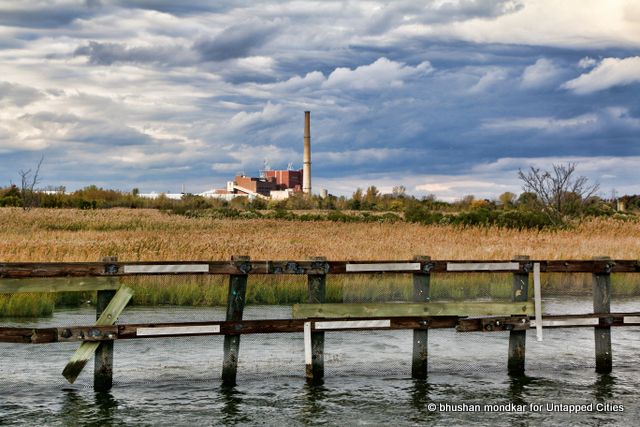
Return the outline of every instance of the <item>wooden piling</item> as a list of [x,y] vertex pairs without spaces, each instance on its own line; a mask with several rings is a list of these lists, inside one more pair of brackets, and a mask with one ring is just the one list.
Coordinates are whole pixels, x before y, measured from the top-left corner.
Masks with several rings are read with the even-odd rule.
[[[428,330],[426,329],[413,329],[412,374],[412,378],[419,379],[426,379],[428,374]],[[421,270],[421,272],[413,274],[413,295],[412,302],[430,302],[430,273],[425,270]],[[414,260],[419,262],[430,261],[431,258],[427,256],[415,256]]]
[[[518,376],[524,375],[525,369],[526,332],[526,330],[511,330],[509,338],[508,361],[508,374]],[[518,272],[513,274],[512,292],[512,302],[524,302],[528,300],[528,273],[522,273]],[[528,260],[530,256],[518,255],[514,257],[514,261],[519,261]]]
[[[320,383],[324,376],[324,340],[325,336],[323,331],[315,331],[311,333],[311,354],[312,352],[311,364],[306,364],[306,377],[308,382],[313,383]],[[326,292],[326,274],[308,274],[308,302],[311,304],[319,304],[324,303]],[[327,262],[325,257],[312,257],[311,261],[319,263]]]
[[[610,373],[612,370],[612,359],[611,336],[610,322],[605,319],[600,319],[599,325],[594,328],[596,367],[596,372],[601,373]],[[611,286],[609,268],[605,268],[605,271],[597,272],[593,273],[593,302],[594,314],[610,314]],[[610,257],[597,257],[593,260],[610,260]]]
[[[233,256],[232,263],[239,267],[240,271],[245,274],[234,274],[230,275],[227,303],[226,321],[238,321],[242,320],[246,294],[247,281],[250,263],[250,258],[247,256]],[[223,386],[231,387],[236,385],[237,367],[239,355],[240,338],[240,334],[225,334],[224,339],[224,353],[222,375],[222,382]]]
[[[94,390],[98,392],[108,391],[112,388],[113,382],[113,362],[114,340],[100,342],[94,356]],[[98,320],[109,303],[116,294],[116,290],[98,290],[96,301],[96,320]],[[110,257],[103,257],[100,262],[111,263],[117,263],[117,257],[114,256]],[[115,285],[119,280],[115,278],[109,278],[108,281]]]

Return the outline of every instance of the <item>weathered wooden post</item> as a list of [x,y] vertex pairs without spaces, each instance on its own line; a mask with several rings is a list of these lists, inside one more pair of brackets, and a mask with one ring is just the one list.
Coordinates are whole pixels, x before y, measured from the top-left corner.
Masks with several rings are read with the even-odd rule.
[[[242,320],[245,302],[248,273],[250,270],[250,258],[247,256],[232,256],[232,263],[236,265],[242,274],[234,274],[230,275],[227,303],[226,321],[238,321]],[[239,354],[240,334],[229,335],[225,333],[224,340],[224,353],[222,375],[222,385],[230,387],[236,385],[237,366]]]
[[[311,350],[312,356],[311,365],[306,365],[306,377],[309,383],[320,383],[324,376],[324,331],[311,332]],[[326,274],[308,274],[308,303],[313,304],[320,304],[325,302],[326,288]],[[326,261],[326,257],[312,257],[311,261],[324,263]]]
[[[511,330],[509,338],[508,361],[508,374],[518,376],[524,375],[525,369],[526,332],[526,330]],[[528,293],[529,273],[513,273],[512,294],[512,302],[522,302],[528,300]],[[514,261],[518,261],[529,260],[529,256],[518,255],[514,257]]]
[[[419,379],[426,379],[428,374],[428,329],[413,329],[413,336],[412,373],[412,378]],[[418,273],[413,273],[413,302],[430,302],[430,273],[426,270],[422,270]],[[414,260],[420,262],[432,260],[427,256],[415,256]]]
[[[599,326],[594,327],[595,344],[596,372],[601,373],[610,373],[612,370],[612,357],[610,319],[600,319]],[[593,273],[593,306],[595,314],[610,314],[611,287],[609,265],[608,263],[604,271],[597,271]],[[596,260],[605,261],[612,259],[605,256],[593,258]]]
[[[114,340],[101,341],[94,355],[94,390],[99,392],[111,390],[113,382],[113,362]],[[96,302],[96,321],[101,315],[115,294],[117,290],[98,290]],[[101,262],[108,263],[117,263],[117,256],[102,257]],[[115,278],[108,278],[109,282],[116,281],[119,279]]]

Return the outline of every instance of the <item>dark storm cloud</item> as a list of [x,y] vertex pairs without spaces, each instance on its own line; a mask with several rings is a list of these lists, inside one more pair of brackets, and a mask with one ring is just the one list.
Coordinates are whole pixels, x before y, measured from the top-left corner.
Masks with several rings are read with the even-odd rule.
[[216,1],[208,1],[182,0],[178,1],[174,0],[119,0],[114,3],[124,8],[136,8],[157,11],[177,15],[189,15],[204,12],[209,12],[222,13],[231,9],[245,5],[250,5],[255,2],[244,0],[237,0],[232,2]]
[[165,64],[170,63],[176,65],[192,63],[187,56],[183,54],[185,50],[178,47],[166,46],[142,47],[130,47],[122,44],[114,43],[103,43],[92,41],[85,45],[79,47],[73,52],[74,56],[87,56],[89,63],[97,65],[111,65],[115,63],[139,63],[137,64],[152,63]]
[[[52,162],[46,180],[71,187],[92,184],[129,189],[135,186],[158,191],[178,190],[183,181],[195,191],[221,185],[239,171],[255,174],[266,157],[275,168],[302,165],[302,110],[311,109],[315,180],[332,180],[347,195],[356,185],[406,184],[410,191],[439,174],[441,182],[423,189],[436,188],[450,177],[466,181],[517,182],[516,170],[535,160],[538,165],[575,157],[592,169],[617,174],[612,166],[595,167],[599,159],[616,157],[621,163],[640,155],[637,136],[640,129],[639,85],[629,59],[640,55],[627,33],[617,31],[616,22],[567,21],[567,28],[549,28],[547,24],[555,15],[578,8],[579,0],[561,8],[554,2],[455,0],[418,2],[412,1],[363,2],[297,1],[212,2],[147,0],[93,2],[93,6],[71,0],[16,4],[0,2],[0,19],[11,27],[0,27],[4,40],[0,45],[0,114],[0,170],[12,169],[16,164],[30,166],[42,150]],[[627,176],[619,184],[630,186],[635,168],[627,165]],[[530,29],[547,25],[545,33]],[[462,195],[475,190],[455,190]]]
[[12,105],[22,107],[31,103],[42,97],[44,95],[38,90],[27,86],[6,82],[0,81],[0,106],[5,106]]
[[41,2],[21,4],[17,2],[6,6],[0,5],[0,25],[12,27],[39,28],[48,29],[58,28],[68,25],[78,18],[86,18],[91,16],[97,12],[96,2],[89,1],[73,4],[56,4],[56,2]]
[[222,61],[237,58],[246,57],[256,49],[264,45],[279,31],[279,27],[275,23],[256,20],[251,20],[241,24],[232,26],[225,28],[222,32],[211,38],[202,38],[194,43],[193,47],[201,56],[205,61]]
[[506,14],[516,12],[524,7],[522,2],[513,0],[462,0],[442,2],[418,2],[411,0],[388,2],[376,12],[368,25],[368,29],[371,33],[379,34],[399,25],[445,23],[460,21],[476,18],[492,18]]

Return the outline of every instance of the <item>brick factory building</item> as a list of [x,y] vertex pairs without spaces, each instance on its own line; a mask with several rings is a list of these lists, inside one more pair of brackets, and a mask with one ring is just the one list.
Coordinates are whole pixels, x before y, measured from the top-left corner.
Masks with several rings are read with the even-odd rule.
[[295,192],[302,191],[303,175],[303,170],[301,169],[299,170],[267,170],[263,171],[263,175],[265,179],[275,178],[275,180],[279,187],[278,189],[281,190],[291,189]]

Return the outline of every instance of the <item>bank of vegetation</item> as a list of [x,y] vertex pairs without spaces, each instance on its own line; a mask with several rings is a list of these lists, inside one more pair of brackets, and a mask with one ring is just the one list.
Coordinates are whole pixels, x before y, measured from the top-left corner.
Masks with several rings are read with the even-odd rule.
[[[58,262],[95,261],[105,256],[118,256],[121,261],[202,260],[228,260],[233,255],[248,255],[255,259],[307,259],[313,256],[325,256],[330,259],[375,260],[409,259],[418,254],[429,255],[435,259],[509,259],[518,253],[541,259],[583,259],[604,254],[613,258],[640,259],[640,223],[636,214],[640,209],[640,195],[626,196],[605,200],[595,195],[596,186],[589,186],[583,177],[573,178],[574,165],[561,165],[548,172],[533,169],[520,173],[524,191],[520,196],[505,192],[496,200],[476,199],[470,195],[450,204],[431,196],[419,198],[407,195],[404,188],[398,186],[389,194],[381,194],[375,186],[356,190],[351,197],[306,197],[301,195],[282,201],[251,200],[240,197],[228,202],[185,194],[180,201],[161,196],[156,199],[143,199],[136,190],[128,193],[91,186],[71,193],[61,192],[46,193],[33,190],[33,185],[20,188],[13,186],[0,190],[0,261]],[[193,278],[183,283],[135,282],[134,304],[220,305],[225,303],[226,287],[221,278]],[[405,299],[411,290],[409,278],[368,277],[364,288],[353,277],[341,276],[329,279],[328,300],[336,301],[360,298]],[[434,280],[433,298],[508,297],[510,287],[508,275],[492,277],[462,275]],[[96,299],[92,294],[0,295],[0,316],[31,315],[50,314],[55,306],[76,305]],[[306,297],[306,284],[302,281],[277,281],[273,277],[249,285],[248,302],[260,304],[301,302]],[[569,280],[549,278],[547,292],[590,293],[590,279],[568,276]],[[613,292],[628,295],[640,293],[635,275],[621,277]]]
[[[588,219],[570,228],[542,229],[518,229],[499,227],[463,227],[446,224],[425,225],[401,221],[373,223],[358,222],[296,221],[281,219],[235,219],[203,217],[187,217],[153,209],[104,209],[100,210],[0,208],[0,259],[4,262],[52,262],[95,261],[104,256],[117,256],[122,261],[181,260],[228,260],[233,255],[248,255],[255,259],[304,259],[321,255],[331,259],[407,260],[418,254],[430,255],[435,259],[509,259],[518,253],[541,259],[582,259],[600,255],[629,259],[640,259],[640,223],[603,217]],[[204,277],[151,277],[123,279],[135,289],[134,305],[178,305],[211,306],[225,304],[228,278],[222,276]],[[328,300],[352,302],[379,299],[401,300],[409,298],[411,276],[330,276],[328,282]],[[433,275],[433,299],[478,298],[508,298],[510,290],[510,275]],[[59,294],[9,295],[0,296],[0,316],[38,316],[50,314],[55,307],[75,306],[96,300],[94,294],[63,293]],[[248,302],[252,304],[290,303],[304,301],[306,294],[305,277],[250,276]],[[549,275],[543,279],[545,294],[590,294],[591,284],[589,275]],[[639,295],[640,291],[639,275],[613,275],[614,295]]]

